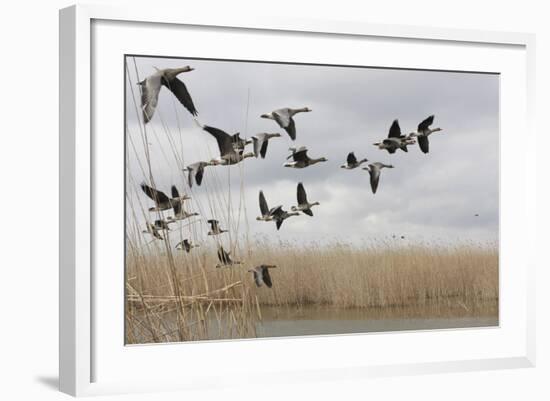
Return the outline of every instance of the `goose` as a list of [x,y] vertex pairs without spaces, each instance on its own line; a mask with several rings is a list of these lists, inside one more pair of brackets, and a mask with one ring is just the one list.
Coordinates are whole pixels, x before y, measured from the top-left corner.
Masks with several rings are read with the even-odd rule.
[[293,117],[296,114],[302,112],[311,112],[312,110],[306,107],[296,109],[288,108],[283,108],[267,113],[263,114],[259,117],[274,120],[276,121],[278,125],[286,131],[292,140],[296,140],[296,132],[295,123]]
[[300,214],[297,212],[288,212],[284,210],[283,210],[282,206],[278,206],[270,210],[270,214],[273,216],[273,220],[275,220],[276,224],[277,230],[279,230],[284,220],[292,216],[297,216]]
[[377,146],[380,149],[385,149],[391,154],[395,153],[396,149],[400,149],[405,152],[408,152],[407,146],[415,143],[415,141],[410,135],[408,136],[402,135],[398,120],[397,119],[393,121],[388,134],[388,137],[381,142],[374,143],[373,145]]
[[307,199],[307,195],[304,187],[301,181],[297,186],[297,196],[298,206],[292,206],[291,209],[294,212],[300,211],[312,217],[313,217],[313,213],[310,207],[321,204],[318,202],[309,203]]
[[269,269],[278,267],[275,265],[266,265],[264,264],[251,269],[247,271],[253,273],[255,283],[257,287],[261,287],[264,283],[268,288],[272,288],[272,280],[269,273]]
[[435,128],[431,129],[429,128],[433,123],[434,119],[434,115],[431,115],[424,120],[418,125],[416,134],[415,131],[408,136],[417,137],[418,143],[420,148],[423,153],[429,153],[429,141],[428,137],[433,133],[443,130],[440,128]]
[[216,268],[229,267],[242,264],[240,261],[233,261],[230,256],[231,252],[228,252],[223,249],[223,246],[220,246],[217,253],[220,263],[216,265]]
[[191,243],[188,239],[184,239],[184,240],[178,243],[175,247],[178,250],[185,250],[188,254],[192,248],[200,247],[199,246],[199,245]]
[[144,123],[148,123],[152,118],[156,108],[160,91],[162,86],[167,87],[187,110],[194,116],[198,114],[191,97],[184,83],[176,77],[183,72],[193,71],[194,69],[188,66],[180,68],[175,68],[159,69],[155,67],[156,72],[138,83],[141,87],[141,103],[143,119]]
[[154,221],[154,227],[158,230],[170,231],[169,224],[172,222],[159,219]]
[[232,137],[232,141],[233,147],[236,151],[240,151],[244,150],[246,145],[252,143],[252,139],[244,139],[240,137],[240,133],[235,133]]
[[259,195],[259,203],[261,214],[261,216],[256,217],[256,220],[261,221],[272,221],[273,217],[272,212],[275,209],[269,209],[268,205],[263,192],[264,191],[260,190]]
[[173,185],[171,189],[172,191],[172,198],[170,198],[163,192],[149,186],[144,183],[141,183],[141,187],[145,194],[155,202],[155,207],[147,209],[151,212],[168,210],[178,206],[178,204],[180,208],[183,201],[191,199],[190,197],[186,195],[180,196],[177,188]]
[[180,208],[177,212],[175,208],[174,211],[174,216],[168,216],[167,219],[168,222],[171,223],[178,221],[184,220],[194,216],[199,216],[200,214],[196,212],[188,212]]
[[376,193],[379,181],[381,169],[384,168],[394,168],[394,166],[393,165],[389,165],[379,162],[374,162],[376,163],[369,164],[368,167],[362,169],[368,171],[370,175],[370,180],[371,188],[374,195]]
[[282,166],[293,168],[304,168],[317,163],[321,162],[325,162],[328,160],[324,157],[314,159],[310,158],[307,154],[308,149],[304,146],[297,148],[288,148],[292,153],[286,159],[294,158],[292,162],[287,162]]
[[369,160],[365,158],[359,161],[357,159],[355,156],[354,152],[350,152],[347,157],[346,164],[344,164],[340,166],[341,168],[350,170],[358,167],[362,164],[368,161]]
[[266,155],[269,140],[276,137],[281,137],[281,133],[259,133],[252,137],[254,149],[254,153],[256,158],[260,155],[263,160]]
[[219,221],[214,219],[207,220],[207,221],[211,226],[211,231],[208,232],[208,235],[218,235],[229,231],[222,229],[220,229],[219,225]]
[[196,183],[199,187],[201,185],[204,173],[204,169],[208,166],[214,165],[213,163],[204,161],[200,161],[187,166],[182,170],[188,173],[188,186],[191,188],[193,184],[193,176]]
[[146,230],[142,231],[144,233],[150,234],[155,238],[156,238],[160,240],[164,240],[164,239],[155,226],[155,225],[148,222],[146,224]]
[[231,165],[236,164],[245,159],[245,158],[254,157],[254,153],[249,152],[244,154],[244,148],[239,150],[235,149],[234,144],[234,137],[219,129],[204,125],[202,129],[214,136],[218,144],[220,152],[220,158],[211,160],[210,163],[214,165]]

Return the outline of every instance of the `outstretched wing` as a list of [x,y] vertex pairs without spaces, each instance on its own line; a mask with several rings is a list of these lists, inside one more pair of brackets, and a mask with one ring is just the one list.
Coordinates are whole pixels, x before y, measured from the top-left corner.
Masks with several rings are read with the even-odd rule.
[[150,198],[157,204],[169,202],[169,199],[167,195],[162,192],[155,189],[149,186],[142,182],[141,187],[142,189],[149,198]]
[[257,286],[257,287],[261,287],[263,284],[262,275],[261,277],[261,272],[259,272],[256,270],[254,270],[253,273],[255,282]]
[[214,136],[217,141],[221,156],[224,156],[233,152],[234,152],[233,145],[232,136],[220,129],[204,125],[203,129],[209,133]]
[[380,169],[374,167],[370,167],[369,171],[371,188],[374,195],[376,193],[379,181],[380,173]]
[[311,209],[305,209],[303,210],[302,211],[302,212],[312,217],[313,217],[313,213]]
[[264,159],[266,155],[267,150],[269,141],[267,140],[265,140],[262,145],[260,151],[261,158]]
[[300,182],[297,186],[297,200],[299,205],[305,204],[309,203],[307,201],[307,195],[304,187],[302,183]]
[[429,151],[429,140],[427,136],[423,135],[419,135],[417,138],[418,142],[420,148],[423,153],[428,153]]
[[287,109],[280,109],[272,112],[273,117],[280,127],[286,129],[289,125],[292,119]]
[[297,162],[301,161],[302,162],[306,162],[308,159],[307,153],[307,149],[305,148],[299,148],[301,149],[297,151],[292,154],[293,160]]
[[418,131],[419,133],[423,133],[427,131],[428,130],[430,125],[433,124],[434,119],[434,115],[431,115],[421,122],[418,126]]
[[350,152],[347,157],[347,164],[349,165],[353,165],[357,163],[357,160],[354,154],[354,152]]
[[198,113],[195,107],[192,99],[185,85],[182,81],[177,78],[172,78],[174,79],[168,80],[164,79],[162,82],[175,96],[180,102],[193,116],[197,116]]
[[287,127],[284,127],[285,130],[293,141],[294,140],[296,139],[296,130],[295,123],[293,118],[289,118],[289,123]]
[[271,288],[272,286],[272,281],[269,273],[269,269],[265,267],[261,270],[262,275],[262,279],[268,288]]
[[397,119],[395,120],[394,120],[391,126],[389,131],[388,138],[398,138],[401,136],[401,132],[399,124]]
[[161,76],[159,73],[155,73],[144,80],[140,82],[141,90],[141,104],[143,119],[144,123],[148,123],[152,118],[156,108],[158,102],[158,98],[161,87]]
[[200,186],[201,185],[204,173],[204,168],[205,168],[204,164],[200,163],[197,168],[195,175],[195,180],[198,186]]
[[279,218],[276,221],[276,226],[277,230],[279,230],[284,220],[285,219]]
[[171,190],[172,198],[179,198],[179,193],[176,186],[174,185],[172,185]]
[[265,216],[269,214],[269,210],[263,191],[260,191],[259,194],[259,201],[260,209],[262,216]]

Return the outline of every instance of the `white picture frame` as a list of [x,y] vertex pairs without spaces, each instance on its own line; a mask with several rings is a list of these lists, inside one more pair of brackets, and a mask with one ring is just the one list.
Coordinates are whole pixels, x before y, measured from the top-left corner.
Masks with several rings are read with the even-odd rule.
[[[527,173],[535,168],[535,147],[518,147],[512,161],[512,132],[521,131],[523,141],[534,140],[533,124],[534,96],[534,35],[527,34],[371,24],[347,21],[298,20],[285,17],[263,17],[234,14],[218,15],[189,14],[186,10],[146,9],[80,5],[60,10],[60,367],[60,390],[75,396],[100,394],[202,388],[246,385],[250,380],[261,386],[263,373],[270,372],[269,382],[282,384],[298,380],[327,380],[345,377],[358,379],[377,376],[535,366],[534,290],[535,178]],[[95,72],[94,52],[103,51],[97,42],[93,43],[94,25],[106,21],[110,29],[132,29],[136,34],[150,23],[159,28],[153,35],[165,35],[164,29],[197,28],[201,31],[227,29],[245,36],[261,32],[269,34],[306,35],[308,40],[337,37],[342,41],[366,39],[413,43],[440,46],[443,55],[445,46],[452,46],[457,53],[477,50],[481,53],[490,48],[504,54],[499,68],[498,57],[493,58],[494,72],[506,74],[505,89],[501,93],[501,125],[501,260],[508,267],[501,271],[501,326],[497,329],[461,330],[412,333],[316,337],[289,339],[233,341],[187,345],[162,345],[125,348],[122,337],[107,345],[106,335],[97,335],[108,323],[93,297],[105,279],[94,274],[93,267],[102,260],[96,255],[93,242],[101,212],[96,214],[95,193],[103,183],[95,179],[95,170],[99,168],[97,156],[104,149],[94,140],[92,127],[98,127],[93,101]],[[182,351],[192,360],[199,354],[223,352],[230,357],[240,355],[244,363],[230,372],[221,368],[215,372],[207,372],[198,362],[193,370],[167,375],[163,372],[146,372],[144,377],[130,379],[119,373],[123,362],[127,367],[141,360],[147,365],[163,359],[169,367]],[[384,352],[385,340],[423,344],[451,341],[477,344],[466,354],[459,344],[453,354],[422,358],[420,351],[391,356]],[[368,361],[360,351],[343,357],[341,349],[367,349],[370,342],[381,351],[378,355],[371,351]],[[284,348],[303,356],[304,363],[276,359]],[[274,350],[270,366],[253,356],[263,352],[267,340]],[[113,286],[101,288],[102,297],[119,305]],[[133,38],[129,34],[126,39],[133,49],[148,45]],[[443,70],[449,61],[434,59],[430,68]],[[112,54],[119,54],[121,49],[115,49],[121,35],[114,35]],[[406,66],[424,68],[430,67],[407,60]],[[470,60],[466,70],[475,70],[477,60]],[[166,42],[159,51],[169,53],[171,44]],[[513,182],[522,182],[522,191],[514,191]],[[100,370],[108,364],[113,367],[108,375]],[[323,360],[315,359],[321,350],[325,355]],[[519,99],[509,99],[515,89]],[[464,70],[464,64],[456,64],[456,70]],[[397,67],[390,60],[384,66]]]

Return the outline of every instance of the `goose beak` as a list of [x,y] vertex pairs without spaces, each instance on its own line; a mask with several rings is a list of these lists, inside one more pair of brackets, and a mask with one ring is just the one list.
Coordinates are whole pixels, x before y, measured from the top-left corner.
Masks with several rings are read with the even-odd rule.
[[267,114],[263,114],[259,117],[264,118],[269,118]]

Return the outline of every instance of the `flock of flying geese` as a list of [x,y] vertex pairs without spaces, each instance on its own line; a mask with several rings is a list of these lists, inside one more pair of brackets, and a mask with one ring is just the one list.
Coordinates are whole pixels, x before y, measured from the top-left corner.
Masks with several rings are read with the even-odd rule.
[[[206,166],[235,165],[250,157],[266,157],[269,141],[274,138],[281,137],[281,133],[260,133],[248,138],[242,138],[239,132],[231,135],[218,128],[202,125],[195,119],[196,123],[217,141],[220,157],[207,161],[200,161],[186,166],[188,186],[201,185]],[[187,66],[180,68],[155,69],[157,71],[140,82],[142,116],[145,125],[153,118],[161,88],[165,86],[194,117],[199,115],[185,84],[177,76],[182,73],[193,71],[192,67]],[[144,232],[150,234],[156,239],[163,240],[161,232],[170,230],[169,225],[199,214],[184,211],[183,203],[191,198],[186,195],[181,196],[175,185],[171,186],[171,197],[142,182],[141,189],[156,204],[148,210],[154,212],[173,210],[173,216],[157,220],[153,223],[147,222]],[[407,146],[414,145],[417,141],[423,153],[429,153],[429,135],[442,129],[430,127],[435,119],[432,114],[419,124],[416,131],[406,135],[402,135],[398,120],[394,120],[385,139],[373,145],[392,154],[399,150],[408,152]],[[320,202],[309,202],[304,185],[300,182],[297,186],[297,205],[291,207],[291,211],[284,210],[282,205],[269,208],[263,191],[259,191],[259,204],[261,215],[255,220],[275,223],[278,231],[286,218],[303,214],[313,216],[312,208]],[[297,134],[294,116],[299,113],[312,112],[307,106],[303,108],[283,108],[260,115],[261,118],[273,120],[295,141]],[[283,166],[290,168],[306,168],[315,164],[328,161],[325,157],[311,158],[308,154],[308,147],[289,147],[290,154]],[[368,171],[370,176],[370,185],[374,195],[377,191],[381,170],[385,168],[393,168],[393,165],[376,162],[372,162],[362,169]],[[268,271],[275,265],[263,264],[250,270],[258,287],[264,284],[271,289],[272,281]],[[215,268],[229,267],[243,263],[231,259],[230,252],[219,246],[217,254],[219,262]],[[358,160],[352,151],[347,156],[346,163],[340,166],[342,169],[353,170],[368,162],[366,158]],[[210,226],[209,236],[220,235],[228,231],[221,228],[217,219],[206,220]],[[176,249],[188,252],[199,245],[193,243],[187,238],[176,244]],[[245,149],[251,143],[254,151],[245,153]]]

